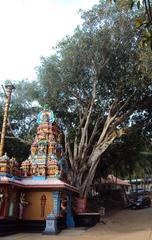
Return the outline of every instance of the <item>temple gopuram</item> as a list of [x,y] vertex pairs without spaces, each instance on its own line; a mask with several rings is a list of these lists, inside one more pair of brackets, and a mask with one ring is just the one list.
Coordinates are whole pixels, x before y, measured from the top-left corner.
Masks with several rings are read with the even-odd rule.
[[62,128],[59,123],[55,120],[53,112],[45,109],[38,114],[37,121],[38,126],[36,135],[33,143],[31,147],[30,154],[27,160],[23,161],[20,166],[14,158],[9,158],[6,153],[0,157],[0,233],[17,231],[29,231],[33,229],[36,231],[40,231],[44,234],[57,234],[63,226],[68,227],[74,227],[75,225],[73,217],[72,204],[73,195],[79,192],[77,189],[69,184],[66,177],[68,169],[64,157],[64,152],[63,147],[61,144]]

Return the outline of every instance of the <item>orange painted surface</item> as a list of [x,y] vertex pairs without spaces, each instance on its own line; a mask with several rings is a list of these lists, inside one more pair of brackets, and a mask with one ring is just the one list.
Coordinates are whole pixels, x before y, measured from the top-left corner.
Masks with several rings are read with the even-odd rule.
[[[52,193],[50,192],[26,192],[26,201],[30,202],[29,203],[29,205],[24,207],[23,214],[23,219],[26,220],[42,220],[46,219],[47,215],[52,211],[53,207],[53,202]],[[46,202],[44,210],[44,217],[41,216],[43,211],[42,212],[41,198],[43,194],[46,196]]]

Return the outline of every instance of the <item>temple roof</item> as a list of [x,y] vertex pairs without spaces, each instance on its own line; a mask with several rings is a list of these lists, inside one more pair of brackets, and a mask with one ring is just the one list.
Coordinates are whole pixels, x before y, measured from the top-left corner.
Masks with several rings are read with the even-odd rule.
[[0,176],[0,184],[12,185],[21,188],[27,188],[34,189],[41,189],[45,188],[53,190],[62,189],[69,190],[73,192],[77,192],[78,194],[78,189],[76,187],[72,186],[69,184],[59,179],[55,178],[53,178],[42,180],[27,179],[17,180],[13,178],[10,178],[6,176]]

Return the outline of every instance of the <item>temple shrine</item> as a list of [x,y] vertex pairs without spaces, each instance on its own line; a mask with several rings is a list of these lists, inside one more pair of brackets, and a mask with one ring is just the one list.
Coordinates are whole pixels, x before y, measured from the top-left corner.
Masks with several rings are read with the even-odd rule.
[[0,232],[4,231],[4,230],[13,232],[15,228],[21,231],[27,231],[33,228],[37,231],[41,230],[45,234],[55,234],[59,232],[63,225],[66,227],[75,227],[72,208],[72,200],[74,194],[78,193],[78,190],[68,182],[66,176],[68,171],[64,155],[63,147],[61,144],[62,128],[55,118],[53,112],[45,108],[45,109],[38,114],[37,121],[38,126],[36,135],[33,144],[32,143],[30,154],[27,160],[23,161],[20,166],[14,158],[9,158],[6,153],[0,157]]

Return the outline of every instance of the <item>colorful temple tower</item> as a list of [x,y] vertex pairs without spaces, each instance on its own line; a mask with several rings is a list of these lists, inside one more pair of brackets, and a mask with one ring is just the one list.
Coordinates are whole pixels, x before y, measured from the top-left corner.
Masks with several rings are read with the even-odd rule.
[[56,121],[54,117],[54,113],[45,108],[43,111],[38,114],[37,122],[38,126],[36,136],[31,148],[31,153],[28,159],[22,162],[21,166],[19,167],[15,159],[10,159],[6,154],[0,158],[0,224],[4,230],[5,221],[7,227],[10,221],[9,229],[11,229],[11,222],[16,223],[16,227],[27,231],[27,226],[37,226],[37,228],[43,227],[44,233],[49,234],[54,234],[58,232],[62,224],[63,224],[69,227],[74,227],[74,222],[72,212],[72,199],[73,193],[78,193],[77,189],[69,184],[66,179],[67,169],[63,148],[61,144],[62,132],[61,124]]
[[45,109],[43,111],[38,114],[37,123],[38,123],[38,127],[36,136],[34,141],[31,147],[31,154],[28,159],[22,163],[21,168],[22,176],[25,177],[32,177],[32,179],[41,179],[52,178],[56,177],[57,178],[61,178],[65,180],[66,172],[66,164],[64,158],[63,148],[61,144],[61,140],[62,130],[60,125],[55,122],[54,115],[54,113]]

